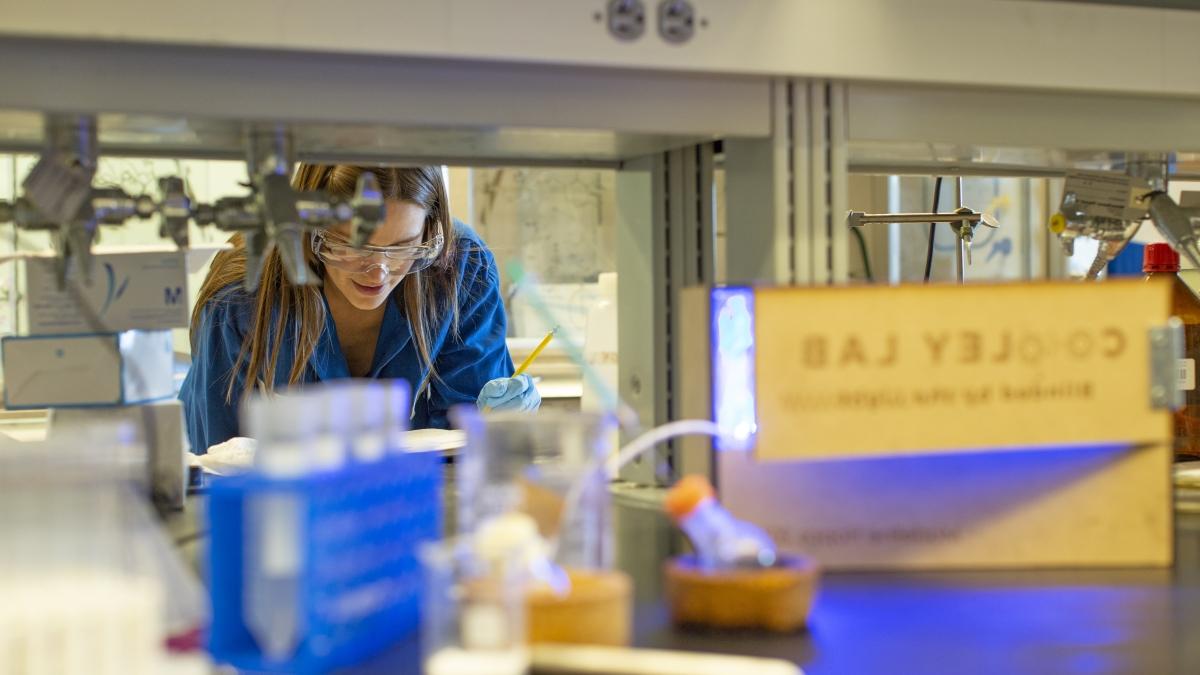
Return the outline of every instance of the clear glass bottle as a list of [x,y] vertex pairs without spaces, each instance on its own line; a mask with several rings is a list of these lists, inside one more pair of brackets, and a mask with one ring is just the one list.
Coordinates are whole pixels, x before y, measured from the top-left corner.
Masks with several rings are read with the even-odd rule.
[[1166,243],[1154,243],[1145,247],[1143,262],[1143,269],[1147,278],[1170,277],[1173,285],[1172,302],[1172,314],[1180,319],[1184,325],[1185,337],[1185,353],[1179,364],[1179,388],[1185,391],[1184,407],[1175,413],[1175,451],[1177,460],[1189,460],[1200,459],[1200,390],[1197,386],[1197,360],[1200,356],[1200,299],[1179,276],[1180,264],[1179,254]]
[[543,411],[536,416],[502,411],[482,417],[467,406],[451,412],[456,426],[466,431],[468,441],[456,463],[458,533],[472,533],[487,520],[514,509],[530,515],[536,521],[541,537],[556,542],[554,562],[567,569],[606,570],[612,567],[613,553],[610,493],[603,460],[611,454],[609,442],[612,420],[596,414]]

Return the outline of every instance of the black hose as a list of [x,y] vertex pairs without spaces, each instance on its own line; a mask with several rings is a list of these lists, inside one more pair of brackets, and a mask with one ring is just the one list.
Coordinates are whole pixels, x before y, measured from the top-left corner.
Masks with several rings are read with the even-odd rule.
[[[936,222],[930,222],[927,250],[924,273],[924,283],[930,282],[933,257],[934,253],[934,246],[936,231]],[[943,177],[937,176],[935,183],[932,210],[933,213],[937,213],[939,205],[939,200]]]
[[868,282],[873,283],[874,281],[873,274],[865,241],[864,236],[861,232],[859,227],[853,227],[849,229],[856,237],[860,251],[864,267],[866,277]]

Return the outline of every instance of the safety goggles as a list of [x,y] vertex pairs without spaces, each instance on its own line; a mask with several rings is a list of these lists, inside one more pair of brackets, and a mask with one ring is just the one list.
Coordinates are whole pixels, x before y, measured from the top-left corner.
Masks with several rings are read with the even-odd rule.
[[406,274],[421,271],[432,265],[444,247],[443,235],[439,234],[419,245],[382,247],[366,245],[359,247],[352,246],[344,239],[327,231],[322,230],[315,233],[312,240],[313,253],[326,265],[350,272],[365,272],[375,267],[381,267],[391,274]]

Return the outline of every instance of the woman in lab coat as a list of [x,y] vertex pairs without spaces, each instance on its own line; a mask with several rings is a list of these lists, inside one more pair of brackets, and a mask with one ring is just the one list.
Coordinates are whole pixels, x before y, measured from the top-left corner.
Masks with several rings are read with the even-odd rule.
[[319,286],[294,286],[286,279],[279,254],[273,251],[265,258],[258,291],[250,294],[241,287],[246,263],[244,244],[235,236],[235,248],[218,254],[200,291],[192,321],[193,363],[181,391],[192,449],[199,453],[238,434],[238,403],[251,390],[269,391],[303,383],[353,377],[406,379],[415,389],[412,428],[447,427],[447,408],[472,401],[494,409],[536,410],[541,399],[528,375],[510,379],[514,369],[505,343],[506,319],[494,256],[472,230],[450,217],[443,175],[439,167],[397,168],[301,165],[292,183],[297,190],[324,190],[333,197],[351,198],[362,171],[374,172],[386,201],[386,219],[362,249],[348,245],[349,222],[310,236],[309,259],[324,282]]

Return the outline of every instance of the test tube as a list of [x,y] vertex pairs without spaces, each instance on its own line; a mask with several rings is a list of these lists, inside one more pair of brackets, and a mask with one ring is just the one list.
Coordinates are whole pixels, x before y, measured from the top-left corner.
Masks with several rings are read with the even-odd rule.
[[[265,491],[248,502],[244,546],[244,573],[243,612],[246,625],[267,660],[283,663],[294,654],[304,630],[304,619],[302,601],[305,502],[303,494],[287,489]],[[286,395],[251,400],[246,409],[249,435],[259,440],[255,463],[264,476],[281,480],[300,477],[310,471],[315,460],[313,443],[319,423],[316,399],[309,395]]]
[[388,449],[386,397],[385,385],[377,381],[354,382],[345,389],[350,403],[349,431],[351,436],[352,454],[358,461],[371,462],[380,460]]
[[321,472],[336,470],[343,467],[347,457],[347,449],[350,444],[353,413],[353,398],[347,393],[354,385],[339,384],[321,386],[304,392],[300,395],[309,407],[308,413],[315,424],[315,432],[312,437],[312,470]]
[[388,452],[403,452],[406,447],[404,434],[409,428],[411,407],[410,385],[403,379],[377,381],[382,389],[385,435]]

